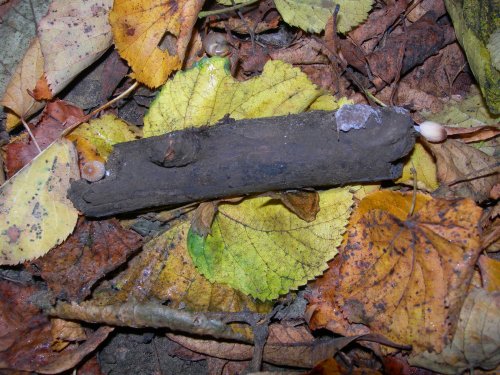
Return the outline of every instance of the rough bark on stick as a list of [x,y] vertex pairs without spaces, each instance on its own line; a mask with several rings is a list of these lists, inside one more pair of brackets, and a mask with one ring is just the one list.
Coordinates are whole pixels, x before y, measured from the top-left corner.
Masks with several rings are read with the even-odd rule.
[[148,208],[169,206],[198,201],[270,191],[311,187],[327,187],[349,183],[378,181],[398,178],[402,170],[402,158],[408,154],[414,146],[415,136],[412,119],[400,108],[385,108],[375,109],[365,105],[348,105],[335,112],[318,111],[286,116],[236,121],[228,120],[213,126],[177,131],[164,135],[116,145],[107,163],[107,176],[102,180],[91,184],[82,180],[73,183],[68,196],[84,215],[99,217]]

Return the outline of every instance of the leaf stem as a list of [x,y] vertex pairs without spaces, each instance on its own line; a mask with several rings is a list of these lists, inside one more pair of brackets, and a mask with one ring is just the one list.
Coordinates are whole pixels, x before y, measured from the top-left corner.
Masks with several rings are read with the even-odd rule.
[[207,11],[201,12],[198,14],[198,18],[202,18],[213,15],[221,14],[232,11],[240,9],[246,6],[251,5],[261,0],[250,0],[250,1],[232,6],[230,7],[226,7],[224,8],[211,11]]
[[42,151],[40,147],[37,142],[35,137],[31,131],[31,130],[25,120],[24,117],[21,116],[20,118],[23,125],[32,140],[38,151],[38,153],[41,153]]
[[135,81],[128,89],[123,92],[113,99],[98,108],[91,112],[88,116],[92,117],[101,111],[109,107],[116,102],[127,96],[141,84],[137,81]]
[[135,81],[128,89],[123,92],[113,99],[101,106],[82,118],[79,121],[65,129],[61,134],[61,137],[65,136],[68,134],[82,123],[90,119],[101,111],[109,107],[113,104],[127,96],[137,88],[140,84],[139,82]]

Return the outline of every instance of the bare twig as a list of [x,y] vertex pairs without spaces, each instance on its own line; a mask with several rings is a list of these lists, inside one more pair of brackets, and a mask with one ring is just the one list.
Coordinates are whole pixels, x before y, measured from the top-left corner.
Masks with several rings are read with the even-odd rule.
[[[197,335],[201,335],[247,343],[252,343],[253,339],[235,331],[223,320],[219,318],[222,314],[206,313],[196,313],[170,308],[157,304],[137,304],[127,303],[119,305],[97,306],[99,305],[68,303],[59,303],[48,311],[49,315],[67,319],[80,320],[93,323],[102,323],[114,326],[125,326],[139,328],[149,327],[154,328],[166,328],[176,331]],[[222,315],[226,317],[232,316],[232,312]]]

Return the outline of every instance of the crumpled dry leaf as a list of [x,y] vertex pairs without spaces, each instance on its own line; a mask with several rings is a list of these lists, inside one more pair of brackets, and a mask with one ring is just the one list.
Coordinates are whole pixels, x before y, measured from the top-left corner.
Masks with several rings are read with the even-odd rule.
[[[269,336],[263,349],[263,361],[280,366],[289,366],[306,368],[310,368],[319,362],[327,358],[332,357],[346,346],[359,339],[363,338],[358,336],[350,337],[344,337],[316,340],[307,328],[303,326],[296,327],[279,324],[273,324],[269,326]],[[184,336],[176,334],[166,334],[171,340],[195,352],[205,354],[211,357],[237,361],[248,360],[252,358],[254,346],[252,345],[202,338],[196,338]]]
[[125,262],[128,256],[141,246],[141,237],[133,231],[123,229],[115,219],[96,221],[87,221],[81,218],[73,234],[62,244],[56,247],[40,258],[27,264],[32,273],[39,275],[45,280],[57,298],[80,302],[90,294],[93,284],[102,277]]
[[[43,150],[59,137],[64,130],[85,116],[82,109],[64,101],[56,100],[56,101],[48,103],[36,125],[30,125],[33,134],[39,146]],[[9,178],[28,163],[39,154],[39,152],[32,140],[29,138],[27,133],[23,133],[23,135],[14,139],[7,145],[4,148],[6,154],[5,159],[5,163],[7,171],[7,175]]]
[[500,183],[499,168],[498,160],[468,145],[456,140],[449,139],[445,142],[441,143],[427,144],[430,149],[436,158],[438,173],[438,177],[441,183],[440,188],[434,192],[435,196],[447,198],[455,198],[459,197],[470,198],[478,202],[481,202],[489,198],[490,192],[496,184]]
[[51,345],[53,341],[51,324],[46,315],[42,313],[40,309],[29,301],[42,291],[34,285],[23,285],[0,280],[0,369],[5,369],[35,372],[45,374],[52,374],[65,371],[74,367],[103,341],[114,328],[104,326],[95,331],[90,330],[86,331],[87,340],[82,345],[69,345],[63,350],[59,352],[52,350]]
[[478,367],[487,370],[492,370],[500,364],[500,314],[500,291],[489,293],[483,289],[473,288],[468,294],[461,311],[457,329],[451,342],[440,352],[424,352],[409,358],[409,363],[414,366],[422,367],[445,374],[455,374]]
[[79,323],[65,320],[57,318],[53,318],[51,321],[51,335],[53,341],[51,345],[53,351],[60,351],[67,347],[71,342],[75,342],[84,341],[87,337],[87,336],[83,328]]
[[500,134],[500,128],[498,124],[495,126],[490,126],[486,125],[482,126],[476,126],[465,128],[461,127],[457,127],[445,126],[448,137],[453,136],[462,140],[467,143],[482,141],[488,140],[493,138]]
[[297,190],[289,190],[291,191],[279,192],[272,192],[264,194],[274,199],[280,200],[282,204],[301,219],[307,222],[311,222],[315,220],[320,208],[319,204],[320,200],[319,195],[317,191]]
[[332,262],[330,270],[314,284],[313,291],[309,298],[310,305],[306,313],[310,318],[310,325],[315,329],[324,327],[340,334],[349,335],[371,332],[381,334],[398,343],[411,344],[415,353],[431,350],[439,351],[443,349],[453,332],[473,271],[473,266],[480,252],[479,221],[482,210],[470,200],[447,201],[434,199],[418,194],[414,216],[408,218],[413,195],[382,191],[370,195],[363,199],[352,217],[346,243],[339,257]]
[[[115,0],[109,19],[113,32],[113,36],[116,47],[120,54],[129,64],[133,71],[132,77],[152,88],[162,85],[173,71],[179,69],[182,65],[186,51],[198,13],[203,5],[204,0],[175,0],[171,1],[163,0]],[[165,37],[166,42],[173,34],[177,39],[169,49],[161,50],[160,45]]]
[[46,16],[41,19],[38,25],[38,35],[44,60],[44,80],[50,92],[35,93],[36,99],[50,99],[64,88],[73,78],[99,58],[112,44],[111,28],[108,22],[108,16],[113,0],[86,1],[74,0],[53,0]]

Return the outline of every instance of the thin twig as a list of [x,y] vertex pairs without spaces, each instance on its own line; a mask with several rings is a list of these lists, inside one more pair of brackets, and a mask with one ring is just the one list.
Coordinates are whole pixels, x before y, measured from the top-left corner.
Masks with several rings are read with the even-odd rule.
[[[125,326],[137,328],[167,328],[174,331],[223,339],[232,340],[245,343],[253,343],[253,339],[235,331],[227,323],[220,319],[221,313],[199,313],[169,308],[163,305],[150,303],[142,304],[125,303],[125,304],[101,306],[88,304],[64,303],[59,302],[56,306],[51,308],[47,311],[49,315],[72,320],[80,320],[92,323],[102,323],[115,326]],[[225,316],[230,316],[234,313],[226,313]]]
[[120,94],[116,97],[90,113],[89,116],[92,117],[100,112],[105,109],[109,107],[113,104],[125,97],[137,88],[140,84],[138,81],[135,81],[129,88]]
[[82,118],[79,121],[65,129],[61,134],[61,138],[62,137],[68,134],[82,123],[87,121],[100,112],[105,109],[109,107],[113,104],[127,96],[137,88],[140,84],[139,82],[135,81],[128,89],[123,92],[113,99],[101,106]]

